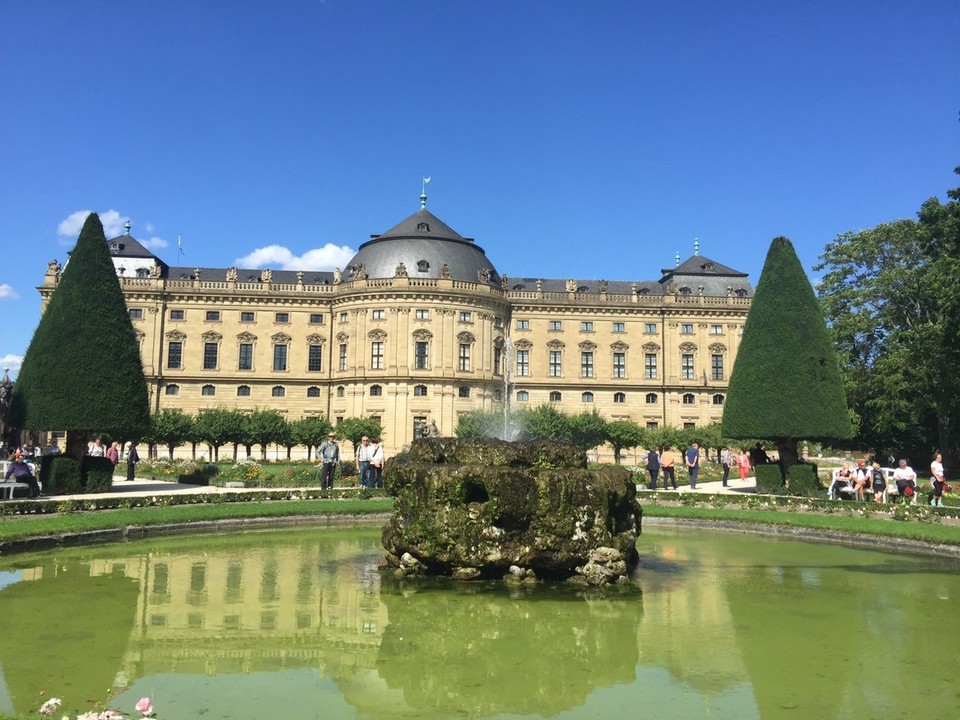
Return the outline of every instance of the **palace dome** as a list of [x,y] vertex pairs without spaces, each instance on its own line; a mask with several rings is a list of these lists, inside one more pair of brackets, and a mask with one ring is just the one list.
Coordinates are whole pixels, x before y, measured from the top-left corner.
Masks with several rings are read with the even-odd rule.
[[381,235],[374,236],[362,245],[343,272],[343,281],[347,282],[363,277],[370,279],[395,277],[404,269],[410,278],[439,278],[445,276],[458,280],[500,286],[500,276],[481,248],[470,238],[465,238],[424,208],[421,209]]

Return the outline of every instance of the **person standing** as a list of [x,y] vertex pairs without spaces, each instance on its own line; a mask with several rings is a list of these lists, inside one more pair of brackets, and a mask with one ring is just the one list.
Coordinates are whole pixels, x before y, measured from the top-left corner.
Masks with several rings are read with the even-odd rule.
[[943,507],[942,496],[944,491],[945,483],[944,469],[942,462],[942,454],[936,453],[931,465],[931,483],[933,487],[933,498],[930,504],[939,507]]
[[382,444],[379,437],[375,437],[372,442],[373,451],[371,459],[371,463],[369,472],[371,476],[370,480],[371,484],[370,487],[383,488],[382,474],[384,459],[384,453]]
[[109,448],[107,448],[105,455],[111,462],[114,467],[116,466],[119,460],[119,451],[117,442],[112,442]]
[[686,465],[688,469],[690,486],[690,490],[695,490],[696,486],[699,469],[699,446],[695,441],[687,450],[685,454]]
[[101,437],[97,437],[87,453],[93,457],[106,457],[106,449],[104,445]]
[[131,442],[127,454],[127,472],[126,481],[133,481],[135,478],[136,466],[140,459],[135,442]]
[[733,459],[731,450],[729,446],[725,446],[721,452],[721,464],[723,472],[722,481],[722,487],[728,487],[728,482],[730,469]]
[[326,440],[320,445],[318,450],[321,460],[322,465],[321,484],[321,489],[332,489],[336,470],[339,463],[339,446],[336,441],[336,437],[335,433],[329,432]]
[[373,455],[373,451],[367,436],[363,436],[360,445],[357,450],[356,458],[359,472],[360,486],[366,488],[373,487],[370,483],[370,464]]
[[8,468],[4,476],[4,480],[8,480],[13,477],[14,482],[23,483],[28,485],[30,489],[30,498],[37,498],[41,496],[40,487],[30,467],[24,460],[24,456],[22,451],[18,449],[13,453],[13,459]]
[[737,463],[741,481],[747,480],[751,464],[750,457],[744,448],[741,448],[737,458]]
[[664,489],[666,489],[668,479],[669,479],[673,490],[677,489],[675,470],[675,457],[671,447],[665,446],[662,451],[660,457],[660,465],[663,475],[663,481]]
[[[650,448],[646,456],[646,468],[650,477],[650,484],[651,490],[656,490],[660,468],[660,459],[656,448]],[[666,485],[666,477],[665,479],[664,485]]]

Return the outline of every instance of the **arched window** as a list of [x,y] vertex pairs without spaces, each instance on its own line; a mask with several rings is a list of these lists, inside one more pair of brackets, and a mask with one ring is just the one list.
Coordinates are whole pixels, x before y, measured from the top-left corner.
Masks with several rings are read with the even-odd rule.
[[415,397],[426,397],[428,393],[427,390],[427,386],[421,384],[414,386],[413,393]]
[[282,386],[274,386],[271,393],[272,397],[285,397],[285,388]]
[[307,397],[320,397],[320,388],[316,386],[312,386],[307,388]]
[[622,392],[618,392],[613,394],[613,403],[625,403],[626,399],[626,394]]
[[656,404],[658,401],[658,397],[656,393],[648,393],[645,398],[647,404]]
[[715,394],[712,399],[714,405],[723,405],[724,401],[724,394]]
[[683,395],[682,399],[682,403],[686,405],[695,404],[695,399],[694,394],[688,393]]
[[343,386],[338,386],[336,390],[336,396],[340,398],[345,397],[345,387]]
[[549,396],[550,402],[560,402],[562,398],[561,392],[557,391],[552,391]]
[[590,391],[582,393],[581,400],[584,403],[594,403],[594,394]]
[[246,385],[242,385],[237,387],[237,397],[247,397],[251,395],[251,388]]
[[516,396],[517,402],[525,402],[529,401],[529,395],[528,391],[522,390],[517,392]]
[[208,384],[203,386],[202,385],[201,394],[203,396],[216,396],[216,389],[214,385]]
[[180,386],[175,384],[168,384],[165,389],[165,394],[168,396],[178,396],[180,393]]
[[382,386],[378,385],[370,385],[369,392],[370,396],[377,397],[382,396]]

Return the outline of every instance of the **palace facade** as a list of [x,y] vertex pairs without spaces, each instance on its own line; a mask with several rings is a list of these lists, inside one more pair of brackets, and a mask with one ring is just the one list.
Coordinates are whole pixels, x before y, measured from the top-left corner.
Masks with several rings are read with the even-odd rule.
[[[335,424],[353,415],[379,418],[387,453],[397,453],[425,427],[452,435],[461,414],[477,409],[492,411],[549,403],[567,414],[596,410],[607,419],[630,419],[645,427],[698,426],[720,420],[728,381],[754,291],[746,275],[696,253],[650,280],[560,279],[509,276],[498,271],[474,239],[463,237],[427,210],[422,196],[420,210],[381,235],[371,236],[342,272],[170,267],[127,233],[108,242],[140,346],[153,409],[178,408],[190,413],[218,405],[247,411],[272,407],[291,419],[323,415]],[[60,266],[52,261],[40,290],[45,305],[59,282]]]

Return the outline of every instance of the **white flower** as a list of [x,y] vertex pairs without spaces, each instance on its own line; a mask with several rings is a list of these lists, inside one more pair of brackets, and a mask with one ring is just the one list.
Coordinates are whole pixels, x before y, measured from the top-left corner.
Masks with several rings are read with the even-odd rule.
[[54,711],[59,708],[62,702],[60,698],[53,697],[43,703],[39,710],[39,713],[44,716],[52,716]]

